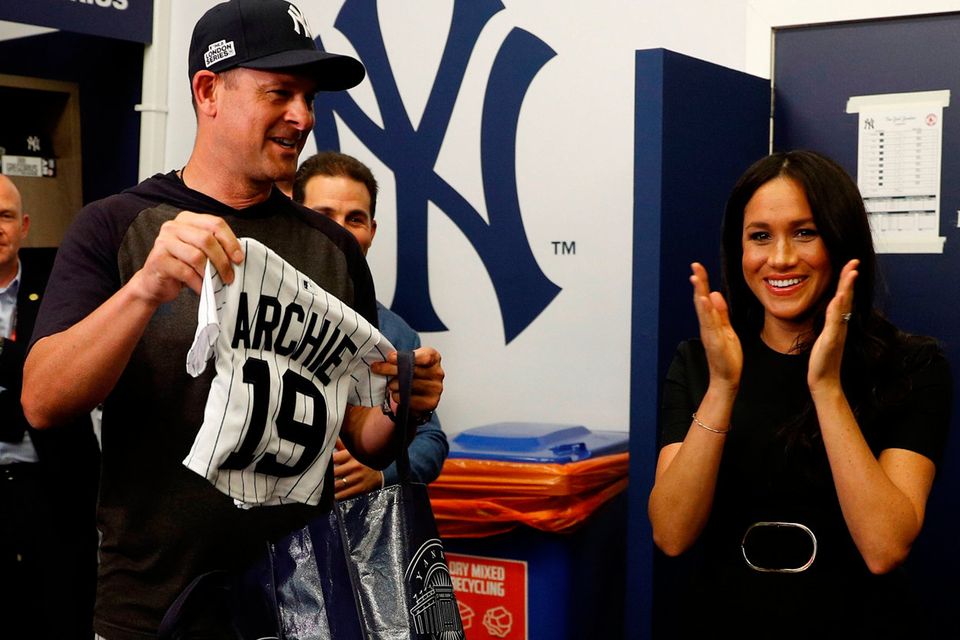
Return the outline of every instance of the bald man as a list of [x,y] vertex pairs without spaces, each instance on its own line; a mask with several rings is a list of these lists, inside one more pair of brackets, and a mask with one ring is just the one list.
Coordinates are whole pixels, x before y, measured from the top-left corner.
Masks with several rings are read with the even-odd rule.
[[96,566],[95,504],[100,453],[88,418],[78,419],[76,428],[37,433],[27,423],[19,400],[25,351],[45,289],[55,250],[21,248],[31,225],[17,187],[7,176],[0,176],[0,368],[0,629],[4,638],[91,638]]

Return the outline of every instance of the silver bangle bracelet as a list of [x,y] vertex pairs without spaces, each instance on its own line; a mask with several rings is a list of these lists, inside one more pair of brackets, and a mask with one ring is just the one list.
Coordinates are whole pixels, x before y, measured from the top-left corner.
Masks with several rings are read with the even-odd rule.
[[723,435],[728,433],[730,429],[729,426],[725,429],[719,429],[711,427],[700,421],[697,416],[696,411],[692,415],[693,421],[700,427],[710,432]]

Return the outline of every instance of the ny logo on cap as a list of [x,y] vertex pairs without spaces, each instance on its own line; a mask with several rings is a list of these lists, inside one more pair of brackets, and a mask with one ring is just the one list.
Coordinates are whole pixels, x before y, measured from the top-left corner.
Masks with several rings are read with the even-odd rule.
[[291,3],[288,8],[288,13],[294,22],[293,27],[296,33],[312,39],[312,35],[307,25],[305,18],[299,9]]

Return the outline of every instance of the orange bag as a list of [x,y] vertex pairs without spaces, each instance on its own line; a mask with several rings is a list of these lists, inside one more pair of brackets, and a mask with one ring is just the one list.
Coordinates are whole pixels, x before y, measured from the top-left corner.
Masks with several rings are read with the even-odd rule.
[[550,532],[568,532],[579,526],[604,503],[627,488],[629,453],[618,453],[565,464],[516,462],[462,458],[447,459],[440,475],[428,488],[435,517],[441,537],[483,537],[507,532],[522,524]]

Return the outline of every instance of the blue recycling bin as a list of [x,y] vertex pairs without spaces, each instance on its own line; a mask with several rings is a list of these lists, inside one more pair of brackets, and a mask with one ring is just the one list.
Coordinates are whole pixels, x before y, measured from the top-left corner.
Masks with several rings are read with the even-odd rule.
[[521,462],[552,463],[564,464],[592,458],[597,456],[623,452],[628,449],[628,433],[591,430],[581,425],[564,425],[549,423],[519,422],[500,422],[480,426],[462,431],[452,439],[448,457]]
[[[451,570],[465,623],[467,640],[553,640],[593,638],[621,638],[624,634],[624,597],[626,585],[626,492],[622,491],[594,511],[580,526],[569,533],[548,532],[522,525],[508,532],[490,536],[444,538],[444,547],[457,563]],[[462,460],[509,462],[523,465],[568,464],[623,453],[628,450],[628,433],[591,430],[583,426],[542,423],[502,422],[466,430],[451,439],[449,456],[453,465]],[[525,568],[524,612],[517,611],[518,593],[506,593],[517,586],[486,579],[520,564]],[[483,485],[488,492],[492,481],[510,485],[510,477],[486,478]],[[503,473],[503,465],[491,465],[491,473]],[[479,497],[460,482],[465,496]],[[503,606],[498,605],[498,595],[503,597]],[[506,618],[514,625],[501,624]],[[516,490],[511,488],[511,497],[516,497]]]

